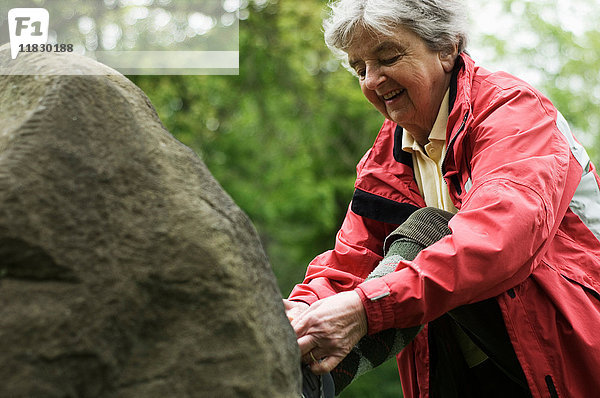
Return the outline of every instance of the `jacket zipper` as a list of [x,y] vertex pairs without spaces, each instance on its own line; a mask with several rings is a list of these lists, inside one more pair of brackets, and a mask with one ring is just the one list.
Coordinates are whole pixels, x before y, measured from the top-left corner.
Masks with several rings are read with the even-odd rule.
[[[445,165],[447,156],[451,153],[452,146],[457,138],[465,127],[468,117],[470,113],[468,108],[464,116],[461,124],[459,128],[447,146],[446,153],[444,159],[442,163],[442,175],[446,175],[446,170]],[[459,181],[457,181],[458,177],[451,179],[456,190],[458,195],[462,194],[462,189]]]

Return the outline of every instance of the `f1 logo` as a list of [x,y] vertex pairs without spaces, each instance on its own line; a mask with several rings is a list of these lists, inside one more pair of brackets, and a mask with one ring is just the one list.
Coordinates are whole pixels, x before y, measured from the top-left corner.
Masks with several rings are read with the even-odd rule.
[[11,55],[12,59],[16,58],[20,49],[22,50],[24,45],[37,45],[46,44],[48,39],[49,21],[49,14],[47,10],[43,8],[14,8],[8,11],[8,20],[10,33]]

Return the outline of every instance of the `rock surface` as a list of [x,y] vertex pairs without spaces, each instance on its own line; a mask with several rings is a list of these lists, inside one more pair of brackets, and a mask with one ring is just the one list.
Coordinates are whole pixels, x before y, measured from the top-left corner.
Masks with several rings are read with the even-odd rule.
[[[294,333],[285,317],[280,293],[254,228],[246,216],[215,181],[199,158],[164,129],[147,97],[125,77],[90,59],[69,54],[21,55],[12,62],[8,46],[0,47],[0,66],[4,73],[18,73],[26,68],[62,71],[76,76],[0,76],[0,353],[0,397],[137,397],[298,397],[300,393],[299,355]],[[82,71],[93,72],[104,76],[81,76]]]

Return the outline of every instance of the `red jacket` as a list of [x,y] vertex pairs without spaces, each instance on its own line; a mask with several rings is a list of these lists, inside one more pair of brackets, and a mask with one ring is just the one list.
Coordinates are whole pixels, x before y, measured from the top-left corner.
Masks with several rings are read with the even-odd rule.
[[[338,292],[355,289],[361,297],[367,314],[369,333],[424,324],[459,306],[496,297],[509,335],[534,397],[591,397],[600,394],[600,181],[582,146],[574,139],[565,121],[548,99],[529,85],[505,73],[492,73],[476,66],[467,55],[461,54],[451,86],[451,107],[447,131],[448,150],[444,163],[444,177],[454,204],[459,210],[450,223],[452,234],[421,252],[413,262],[400,262],[396,271],[381,278],[363,282],[382,257],[382,241],[414,208],[426,206],[413,177],[411,155],[401,150],[401,128],[386,119],[373,146],[360,161],[353,200],[336,239],[335,248],[318,256],[308,267],[305,281],[295,287],[290,298],[310,303]],[[398,357],[404,397],[429,397],[429,385],[427,332],[427,327]]]

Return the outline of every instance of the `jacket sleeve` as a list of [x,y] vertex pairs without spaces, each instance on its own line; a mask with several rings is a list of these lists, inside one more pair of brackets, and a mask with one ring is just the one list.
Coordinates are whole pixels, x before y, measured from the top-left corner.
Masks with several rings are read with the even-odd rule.
[[570,153],[569,146],[556,125],[556,110],[548,101],[526,85],[504,89],[495,88],[483,109],[474,108],[473,117],[465,133],[472,152],[470,163],[473,186],[464,197],[459,211],[450,222],[451,234],[423,251],[411,262],[400,262],[395,271],[383,277],[362,283],[356,289],[362,299],[367,313],[369,334],[390,328],[408,327],[428,322],[456,307],[494,297],[524,281],[538,265],[566,210],[579,181],[582,170]]
[[383,241],[408,215],[417,205],[424,206],[420,197],[409,189],[406,182],[398,177],[407,174],[412,182],[412,168],[397,159],[395,154],[397,135],[396,124],[386,119],[371,149],[367,151],[356,167],[357,176],[354,196],[341,227],[336,237],[334,248],[316,257],[309,265],[303,283],[295,286],[290,296],[291,300],[302,301],[309,304],[342,291],[352,290],[362,283],[379,262],[383,254]]
[[309,265],[303,283],[295,286],[290,295],[289,300],[302,301],[310,305],[316,301],[342,291],[352,290],[365,279],[382,258],[382,248],[385,237],[393,230],[394,226],[359,216],[349,208],[346,215],[341,228],[337,234],[334,249],[323,253],[315,258]]

